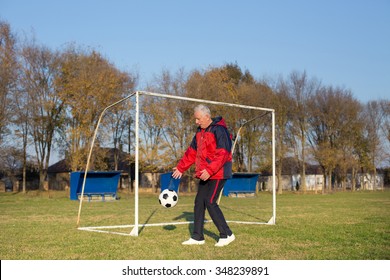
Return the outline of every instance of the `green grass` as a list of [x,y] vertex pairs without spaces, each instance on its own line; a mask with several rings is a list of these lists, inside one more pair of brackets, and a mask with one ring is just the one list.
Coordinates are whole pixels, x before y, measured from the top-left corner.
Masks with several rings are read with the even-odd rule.
[[[59,259],[70,260],[110,260],[155,259],[159,260],[178,259],[200,259],[303,260],[390,260],[390,191],[383,192],[342,192],[325,195],[305,195],[290,193],[277,196],[277,208],[276,225],[247,225],[231,223],[230,226],[236,236],[236,241],[227,247],[217,248],[213,246],[218,239],[216,227],[211,223],[205,224],[206,244],[202,246],[183,247],[180,243],[190,237],[191,225],[157,226],[140,228],[141,234],[137,237],[82,231],[76,227],[79,202],[70,200],[66,192],[52,192],[48,193],[30,192],[26,194],[0,193],[0,211],[1,215],[0,228],[0,259],[5,260],[55,260]],[[121,192],[121,199],[114,202],[83,202],[80,227],[134,224],[134,196]],[[272,217],[272,195],[268,193],[261,193],[255,198],[222,198],[221,206],[227,220],[255,221],[266,222]],[[181,195],[178,205],[171,209],[164,209],[157,203],[157,195],[143,193],[140,198],[140,223],[154,223],[191,220],[194,196],[190,195]],[[131,228],[115,229],[120,232],[129,233]]]

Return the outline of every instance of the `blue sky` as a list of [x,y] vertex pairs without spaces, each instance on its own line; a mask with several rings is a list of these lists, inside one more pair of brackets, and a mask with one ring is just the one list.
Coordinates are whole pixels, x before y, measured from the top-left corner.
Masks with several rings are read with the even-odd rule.
[[323,1],[295,0],[221,1],[151,0],[137,1],[113,0],[109,1],[95,0],[0,0],[0,19],[8,22],[19,36],[34,34],[37,42],[53,49],[60,49],[70,42],[85,48],[92,47],[101,53],[121,70],[138,71],[141,79],[139,90],[164,68],[174,72],[181,68],[188,71],[236,62],[244,70],[249,70],[255,78],[286,76],[293,71],[306,71],[309,76],[320,80],[323,84],[343,87],[351,90],[356,98],[363,102],[390,97],[390,0],[352,1],[333,0]]

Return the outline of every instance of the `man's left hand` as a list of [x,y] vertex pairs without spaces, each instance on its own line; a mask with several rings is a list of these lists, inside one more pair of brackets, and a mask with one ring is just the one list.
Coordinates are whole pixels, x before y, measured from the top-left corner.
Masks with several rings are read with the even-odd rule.
[[204,181],[208,180],[210,177],[211,176],[205,168],[204,170],[202,170],[200,171],[201,175],[199,178]]

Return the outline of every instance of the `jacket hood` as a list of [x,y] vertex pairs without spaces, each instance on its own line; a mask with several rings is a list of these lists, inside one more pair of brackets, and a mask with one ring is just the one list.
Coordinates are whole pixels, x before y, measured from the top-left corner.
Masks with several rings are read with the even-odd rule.
[[220,116],[213,118],[212,119],[211,127],[213,125],[217,125],[222,126],[226,128],[227,128],[227,126],[225,120]]

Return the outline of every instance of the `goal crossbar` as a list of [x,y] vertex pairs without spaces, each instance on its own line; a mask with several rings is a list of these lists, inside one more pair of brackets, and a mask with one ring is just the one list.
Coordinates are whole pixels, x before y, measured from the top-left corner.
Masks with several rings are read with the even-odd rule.
[[127,100],[135,95],[136,100],[135,107],[135,172],[134,189],[135,201],[134,206],[135,216],[133,225],[121,226],[95,227],[79,227],[83,195],[81,195],[77,225],[79,230],[95,231],[104,232],[103,228],[112,228],[127,227],[132,228],[130,234],[120,234],[122,235],[139,236],[139,227],[152,226],[171,225],[187,223],[187,224],[192,222],[178,222],[151,224],[139,224],[139,175],[139,117],[140,115],[139,100],[140,95],[145,95],[163,98],[181,100],[206,104],[220,105],[224,106],[269,112],[272,114],[272,193],[272,216],[268,222],[268,223],[257,222],[229,221],[234,223],[257,224],[267,224],[272,225],[276,223],[276,179],[275,168],[276,164],[275,159],[275,111],[274,109],[259,107],[223,102],[185,97],[165,94],[145,91],[137,91],[132,93],[128,96],[106,107],[101,114],[96,127],[86,166],[82,187],[82,192],[83,194],[86,180],[86,175],[89,169],[89,162],[100,122],[105,112],[112,107]]

